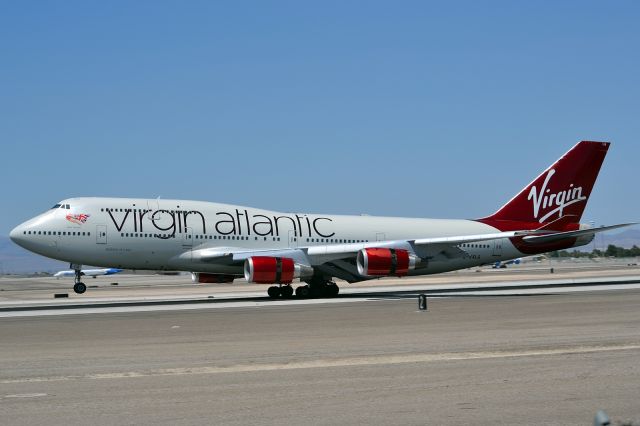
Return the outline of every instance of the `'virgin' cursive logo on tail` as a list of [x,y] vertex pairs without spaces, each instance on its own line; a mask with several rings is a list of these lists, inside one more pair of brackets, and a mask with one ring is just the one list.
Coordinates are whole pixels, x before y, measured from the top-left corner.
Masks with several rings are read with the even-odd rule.
[[[582,194],[583,188],[580,186],[575,188],[573,184],[570,184],[568,189],[554,193],[547,187],[551,178],[555,173],[555,169],[550,169],[547,174],[543,183],[542,188],[538,191],[537,186],[533,185],[530,190],[527,200],[533,201],[533,212],[534,218],[539,219],[540,224],[556,213],[559,213],[559,217],[562,217],[564,209],[568,206],[582,201],[586,201],[587,197]],[[552,207],[556,207],[545,213],[542,217],[538,218],[539,214]]]

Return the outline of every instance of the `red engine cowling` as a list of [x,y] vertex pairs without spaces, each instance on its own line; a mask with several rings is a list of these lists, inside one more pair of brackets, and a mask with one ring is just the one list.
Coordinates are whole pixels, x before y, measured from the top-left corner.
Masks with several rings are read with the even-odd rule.
[[235,277],[233,275],[223,274],[218,274],[204,273],[192,272],[192,282],[197,283],[232,283]]
[[407,275],[408,271],[415,268],[417,257],[411,254],[406,250],[389,248],[365,248],[358,252],[357,259],[357,264],[358,272],[364,276],[402,276]]
[[295,277],[296,267],[293,259],[280,257],[254,256],[246,260],[244,266],[244,274],[247,281],[251,283],[268,284],[280,283],[281,284],[288,284],[292,282]]

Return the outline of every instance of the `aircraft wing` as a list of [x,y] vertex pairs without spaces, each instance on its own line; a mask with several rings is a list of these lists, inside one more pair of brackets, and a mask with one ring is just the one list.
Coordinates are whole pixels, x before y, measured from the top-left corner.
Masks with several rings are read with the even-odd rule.
[[564,232],[555,232],[544,228],[539,229],[444,237],[378,241],[362,243],[347,243],[318,245],[277,249],[252,250],[235,247],[206,247],[184,252],[178,257],[198,263],[215,263],[223,265],[239,265],[249,258],[257,256],[291,258],[296,264],[313,267],[322,272],[350,282],[360,281],[371,278],[359,272],[357,262],[358,255],[363,249],[380,248],[404,250],[420,261],[461,258],[469,254],[462,245],[518,237],[529,243],[547,243],[569,238],[592,235],[596,233],[633,225],[636,223],[627,223],[618,225]]
[[405,249],[426,257],[430,257],[444,251],[451,253],[456,252],[465,253],[457,247],[462,244],[478,242],[529,235],[534,234],[534,231],[510,231],[506,232],[460,236],[429,238],[402,240],[376,241],[377,242],[342,244],[337,244],[317,246],[313,246],[306,249],[309,255],[327,259],[330,258],[341,258],[350,257],[365,248],[390,248]]
[[246,250],[235,247],[214,247],[197,249],[190,252],[192,259],[205,262],[232,263],[243,261],[252,256],[273,256],[299,258],[301,253],[311,260],[309,264],[314,265],[330,259],[348,258],[356,254],[360,250],[373,247],[407,249],[412,251],[429,252],[437,252],[447,249],[455,249],[462,244],[531,235],[536,231],[510,231],[506,232],[462,236],[429,238],[406,240],[393,240],[362,243],[349,243],[322,245],[316,245],[308,247],[258,250]]
[[337,277],[352,282],[367,279],[357,272],[356,259],[358,252],[366,248],[388,248],[405,250],[425,260],[429,260],[440,257],[449,259],[466,256],[467,252],[459,246],[464,244],[531,235],[537,231],[510,231],[503,232],[460,236],[398,240],[378,241],[363,243],[350,243],[322,245],[316,245],[308,247],[258,250],[248,250],[236,247],[210,247],[198,249],[183,253],[180,257],[185,258],[190,257],[193,262],[214,263],[225,265],[236,265],[254,256],[280,257],[290,258],[302,265],[311,266]]

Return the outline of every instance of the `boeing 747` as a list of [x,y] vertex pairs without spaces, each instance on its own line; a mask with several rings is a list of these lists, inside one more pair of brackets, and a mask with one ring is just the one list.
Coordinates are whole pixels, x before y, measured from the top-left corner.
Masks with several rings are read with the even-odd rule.
[[[582,246],[593,240],[595,233],[631,225],[624,224],[595,228],[579,222],[610,144],[605,142],[582,141],[571,149],[492,215],[472,220],[436,219],[284,213],[240,206],[199,201],[117,198],[72,198],[61,201],[45,212],[21,224],[11,231],[10,238],[19,245],[38,254],[70,263],[75,276],[74,292],[83,294],[87,287],[82,281],[82,265],[150,270],[189,271],[196,282],[230,282],[242,276],[249,282],[269,285],[268,294],[272,297],[329,297],[338,295],[339,289],[332,279],[337,278],[351,283],[379,277],[428,275],[499,262],[545,252]],[[297,278],[302,282],[294,291],[293,283]]]

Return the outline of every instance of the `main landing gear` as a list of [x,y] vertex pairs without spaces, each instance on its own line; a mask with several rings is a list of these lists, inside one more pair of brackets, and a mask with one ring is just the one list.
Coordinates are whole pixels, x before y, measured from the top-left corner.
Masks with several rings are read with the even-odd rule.
[[286,298],[292,298],[294,291],[290,284],[285,285],[275,286],[269,287],[268,292],[269,297],[274,299],[279,297]]
[[86,290],[86,286],[81,280],[82,273],[81,272],[81,266],[79,265],[71,265],[75,272],[75,281],[74,286],[73,288],[75,293],[79,294],[83,294]]
[[[308,284],[299,286],[295,290],[295,294],[297,298],[319,298],[336,297],[339,293],[339,287],[334,282],[323,279],[313,279]],[[283,298],[291,298],[294,292],[292,285],[269,286],[268,293],[269,297],[274,299],[282,297]]]

